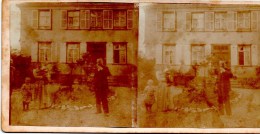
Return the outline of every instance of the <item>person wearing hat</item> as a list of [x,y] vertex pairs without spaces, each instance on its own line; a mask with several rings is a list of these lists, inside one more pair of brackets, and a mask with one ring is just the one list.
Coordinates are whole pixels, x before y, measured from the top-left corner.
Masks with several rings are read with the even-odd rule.
[[107,97],[108,91],[108,82],[107,77],[111,75],[109,70],[107,66],[105,66],[102,58],[98,58],[96,63],[96,67],[93,81],[95,93],[96,101],[96,114],[101,113],[101,104],[104,112],[107,117],[109,112]]
[[231,115],[232,114],[231,110],[230,101],[230,95],[229,95],[231,90],[230,79],[234,77],[231,71],[227,66],[227,62],[223,61],[220,61],[219,63],[220,65],[218,73],[217,84],[217,90],[219,106],[219,111],[221,115],[223,115],[225,111],[227,115]]
[[29,110],[29,104],[32,99],[32,93],[34,86],[33,88],[33,84],[31,84],[31,79],[28,77],[25,78],[25,83],[23,84],[21,88],[23,99],[23,111]]

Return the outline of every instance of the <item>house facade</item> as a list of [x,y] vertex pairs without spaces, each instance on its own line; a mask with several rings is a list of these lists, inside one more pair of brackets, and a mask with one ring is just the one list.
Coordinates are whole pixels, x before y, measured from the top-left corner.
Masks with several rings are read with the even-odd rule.
[[[234,74],[239,77],[256,77],[256,68],[259,68],[260,62],[260,5],[222,5],[200,4],[153,4],[151,5],[144,6],[143,10],[145,18],[145,30],[143,42],[140,43],[144,49],[143,53],[144,57],[151,59],[155,59],[155,71],[162,71],[166,69],[172,68],[176,70],[180,70],[184,73],[189,71],[193,65],[200,65],[206,61],[207,57],[215,57],[215,59],[227,61]],[[202,66],[197,73],[200,76],[207,76],[208,72]],[[206,66],[207,68],[210,64]]]
[[[112,76],[127,79],[132,75],[133,71],[136,67],[138,35],[138,10],[134,4],[128,3],[38,3],[23,3],[18,5],[21,11],[21,31],[20,38],[21,50],[24,55],[31,56],[31,62],[34,64],[57,64],[60,72],[64,76],[68,74],[79,75],[86,75],[86,73],[82,67],[78,65],[78,61],[86,54],[90,56],[92,62],[95,62],[97,58],[103,58],[110,70]],[[125,80],[126,85],[129,81]]]

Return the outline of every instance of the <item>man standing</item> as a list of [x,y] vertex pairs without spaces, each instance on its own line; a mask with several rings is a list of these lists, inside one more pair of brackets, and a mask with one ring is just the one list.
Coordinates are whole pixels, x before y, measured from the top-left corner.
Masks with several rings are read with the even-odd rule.
[[217,83],[218,89],[218,96],[219,108],[220,114],[224,115],[225,110],[227,115],[231,115],[230,97],[229,92],[230,94],[231,89],[230,80],[231,77],[232,79],[233,75],[230,69],[228,67],[227,69],[227,64],[224,62],[220,62],[220,67],[218,75],[218,81],[217,79],[218,85]]
[[98,58],[100,59],[97,59],[96,68],[94,78],[94,84],[96,100],[96,114],[101,113],[101,105],[102,103],[103,111],[107,117],[109,112],[107,97],[108,91],[108,82],[107,77],[111,75],[109,70],[108,67],[105,66],[102,58]]

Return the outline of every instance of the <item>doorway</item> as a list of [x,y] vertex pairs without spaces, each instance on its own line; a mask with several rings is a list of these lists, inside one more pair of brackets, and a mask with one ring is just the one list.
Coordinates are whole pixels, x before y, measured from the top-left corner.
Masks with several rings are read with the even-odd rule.
[[230,45],[228,44],[213,44],[212,47],[212,52],[213,56],[215,56],[217,60],[215,64],[217,64],[218,66],[220,60],[221,61],[227,61],[227,65],[230,67],[231,66],[230,62],[231,64],[230,60],[231,62],[230,53]]
[[102,58],[104,61],[105,64],[106,60],[106,42],[87,42],[87,51],[90,56],[92,60],[92,62],[94,62],[95,63],[98,58]]

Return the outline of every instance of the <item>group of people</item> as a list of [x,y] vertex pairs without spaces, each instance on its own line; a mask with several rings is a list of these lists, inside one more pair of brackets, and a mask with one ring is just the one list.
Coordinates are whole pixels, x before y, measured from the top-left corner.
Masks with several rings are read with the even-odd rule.
[[[26,77],[24,83],[21,88],[22,93],[23,97],[23,109],[24,111],[29,110],[29,105],[32,100],[40,102],[39,103],[39,109],[44,108],[46,108],[46,103],[43,102],[44,98],[46,94],[46,90],[43,89],[45,88],[47,81],[48,83],[48,78],[46,77],[46,73],[44,69],[39,66],[37,66],[33,71],[33,75],[36,83],[32,83],[30,77]],[[104,114],[108,117],[109,110],[107,97],[108,93],[108,82],[107,77],[111,75],[109,70],[107,66],[106,67],[102,58],[98,58],[96,62],[95,73],[93,81],[93,87],[95,92],[96,102],[96,113],[98,114],[102,112],[101,106],[102,106]]]
[[[153,85],[153,80],[148,80],[147,85],[144,90],[145,96],[144,103],[143,101],[147,113],[151,113],[152,111],[152,106],[157,103],[156,107],[157,111],[162,112],[166,112],[173,108],[173,102],[171,90],[172,86],[169,85],[167,81],[168,76],[166,70],[165,72],[159,71],[156,74],[157,79],[159,83],[158,82],[158,86]],[[216,85],[215,85],[217,93],[218,99],[218,106],[219,112],[221,115],[225,113],[228,115],[232,114],[231,110],[230,101],[230,93],[231,89],[230,80],[232,78],[236,78],[232,73],[226,62],[220,60],[218,69],[216,71],[215,75],[217,76]]]

